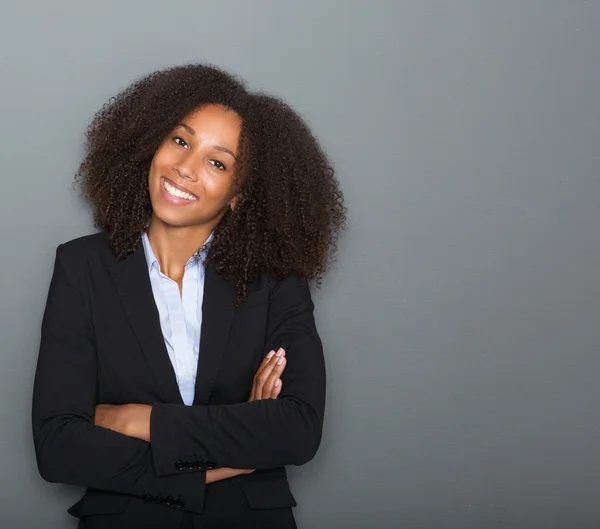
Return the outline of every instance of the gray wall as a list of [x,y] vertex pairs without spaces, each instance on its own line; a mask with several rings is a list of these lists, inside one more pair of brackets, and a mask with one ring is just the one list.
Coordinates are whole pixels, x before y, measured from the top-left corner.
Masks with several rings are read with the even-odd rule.
[[597,1],[536,0],[256,1],[88,1],[2,2],[0,24],[1,120],[0,124],[2,191],[0,215],[3,269],[0,275],[2,359],[1,375],[0,527],[75,528],[65,509],[81,494],[77,488],[43,483],[35,467],[30,430],[31,389],[42,313],[56,244],[93,230],[89,210],[70,183],[81,156],[84,127],[102,103],[138,76],[172,64],[207,60],[242,74],[252,86],[282,95],[307,118],[335,162],[349,206],[349,230],[342,241],[337,264],[316,296],[318,321],[327,352],[329,376],[328,414],[322,447],[314,462],[291,471],[300,528],[571,528],[598,527],[600,431],[597,378],[600,371],[600,179],[599,175],[600,5]]

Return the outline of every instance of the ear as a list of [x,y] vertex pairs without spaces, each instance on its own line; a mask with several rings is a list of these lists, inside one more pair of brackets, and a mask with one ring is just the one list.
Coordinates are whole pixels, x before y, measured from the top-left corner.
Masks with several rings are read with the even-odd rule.
[[238,197],[236,194],[231,200],[229,204],[230,209],[233,211],[237,204],[238,198]]

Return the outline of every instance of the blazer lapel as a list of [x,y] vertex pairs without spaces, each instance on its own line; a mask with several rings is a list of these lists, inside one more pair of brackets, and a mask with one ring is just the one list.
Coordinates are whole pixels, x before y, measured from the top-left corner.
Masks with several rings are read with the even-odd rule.
[[183,403],[176,379],[175,373],[167,352],[160,324],[160,319],[153,295],[146,260],[141,243],[137,250],[112,266],[110,271],[127,315],[141,345],[149,365],[162,389],[167,402]]
[[211,393],[218,370],[227,342],[234,313],[235,291],[235,283],[226,280],[216,272],[214,265],[209,264],[206,270],[202,311],[201,337],[196,382],[194,404],[207,404]]

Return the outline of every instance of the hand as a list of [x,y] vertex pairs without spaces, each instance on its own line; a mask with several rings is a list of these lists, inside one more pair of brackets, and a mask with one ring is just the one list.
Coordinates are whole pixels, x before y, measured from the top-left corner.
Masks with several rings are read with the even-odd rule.
[[117,432],[128,436],[138,438],[150,443],[150,417],[152,406],[140,404],[110,405],[108,404],[98,404],[96,408],[94,424]]
[[249,402],[257,400],[273,399],[277,398],[281,391],[282,385],[281,375],[286,365],[285,350],[281,347],[277,352],[271,351],[264,358],[255,375],[250,395]]
[[255,471],[252,469],[236,469],[225,467],[215,469],[207,470],[206,473],[206,484],[208,484],[230,478],[240,475],[245,474],[249,474]]
[[[272,351],[264,358],[255,375],[249,401],[252,401],[277,398],[281,391],[282,383],[280,377],[286,365],[285,352],[281,347],[277,352]],[[236,469],[224,467],[206,471],[206,484],[244,474],[254,473],[254,469]]]

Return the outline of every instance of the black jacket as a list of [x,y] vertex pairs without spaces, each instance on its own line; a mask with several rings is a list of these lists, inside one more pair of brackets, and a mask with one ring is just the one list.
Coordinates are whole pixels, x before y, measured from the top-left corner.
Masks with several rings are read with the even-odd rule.
[[[236,309],[234,282],[225,280],[209,265],[206,270],[200,351],[193,406],[184,406],[164,343],[142,246],[118,262],[110,250],[106,233],[83,237],[59,246],[42,325],[42,335],[33,394],[33,433],[40,476],[49,481],[90,487],[72,514],[79,514],[88,502],[99,512],[132,496],[158,499],[169,507],[202,513],[206,470],[214,467],[255,468],[257,472],[240,477],[249,502],[260,503],[259,508],[290,506],[296,505],[287,483],[284,465],[301,465],[313,458],[320,443],[325,399],[325,371],[322,348],[313,317],[313,304],[307,282],[295,275],[279,281],[263,276],[249,287],[248,299]],[[152,405],[150,443],[94,425],[95,405],[100,403],[111,404],[139,403]],[[247,402],[255,372],[268,350],[285,347],[287,362],[282,378],[283,386],[279,399]]]

